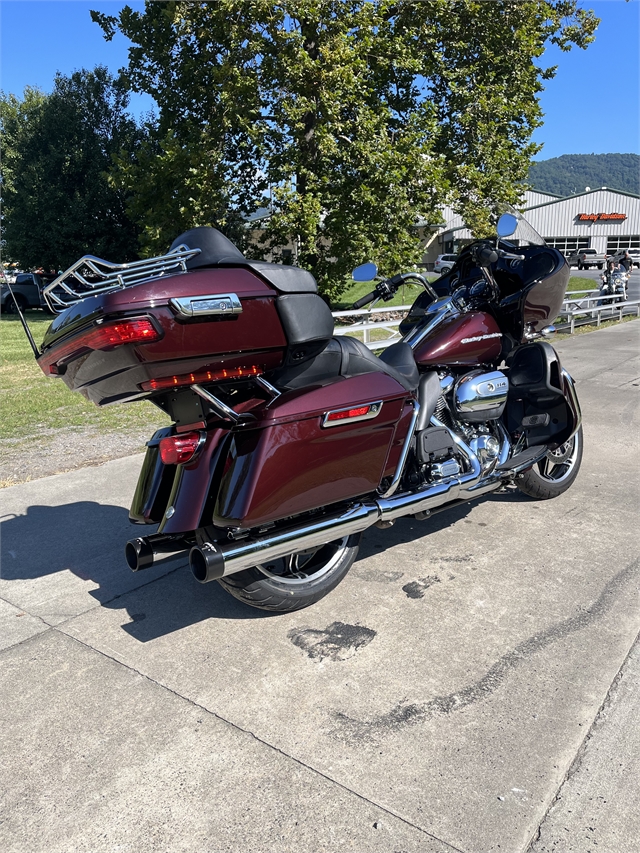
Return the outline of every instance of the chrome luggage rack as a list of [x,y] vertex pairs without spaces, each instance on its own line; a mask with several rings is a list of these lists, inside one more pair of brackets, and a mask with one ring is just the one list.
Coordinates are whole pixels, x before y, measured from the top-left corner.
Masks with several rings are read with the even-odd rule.
[[186,262],[201,252],[199,248],[192,249],[182,244],[164,255],[129,263],[118,264],[90,255],[84,256],[43,289],[43,294],[49,308],[55,313],[60,313],[73,304],[87,297],[113,290],[122,289],[149,279],[179,272],[187,272]]

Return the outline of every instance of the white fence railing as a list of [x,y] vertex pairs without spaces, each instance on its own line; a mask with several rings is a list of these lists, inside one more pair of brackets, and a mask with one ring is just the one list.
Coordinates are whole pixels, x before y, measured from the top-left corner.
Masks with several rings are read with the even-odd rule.
[[[371,349],[383,349],[402,339],[398,329],[401,320],[412,306],[404,305],[360,310],[337,311],[332,313],[337,322],[335,335],[354,335],[361,332],[363,342]],[[582,290],[571,292],[563,301],[558,317],[565,320],[571,335],[575,332],[576,318],[594,319],[599,327],[602,320],[615,319],[621,320],[623,316],[635,313],[640,317],[640,299],[619,302],[619,296],[601,296],[598,290]],[[401,317],[389,320],[376,320],[376,316],[397,312]],[[339,325],[342,318],[357,318],[356,322],[344,325]]]

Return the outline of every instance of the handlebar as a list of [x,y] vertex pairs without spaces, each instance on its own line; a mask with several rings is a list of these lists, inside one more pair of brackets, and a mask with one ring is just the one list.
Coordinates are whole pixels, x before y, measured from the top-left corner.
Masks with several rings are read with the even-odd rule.
[[353,308],[357,310],[377,299],[388,301],[393,298],[400,286],[406,281],[414,278],[431,295],[434,300],[438,298],[436,293],[433,289],[430,284],[421,274],[413,272],[398,274],[389,279],[385,279],[377,284],[374,290],[362,297],[353,304]]
[[353,308],[357,310],[363,307],[378,298],[376,291],[374,290],[353,303]]

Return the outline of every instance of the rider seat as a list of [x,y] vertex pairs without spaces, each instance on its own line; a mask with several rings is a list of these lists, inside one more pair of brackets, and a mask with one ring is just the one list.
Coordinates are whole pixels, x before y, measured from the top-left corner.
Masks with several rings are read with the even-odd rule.
[[393,378],[408,391],[416,391],[419,381],[419,374],[412,349],[404,342],[397,343],[384,350],[380,357],[373,354],[364,343],[352,337],[341,336],[332,338],[322,351],[309,360],[299,364],[293,364],[273,373],[272,380],[278,387],[291,390],[309,386],[326,384],[339,377],[349,378],[355,376],[377,372],[387,374]]

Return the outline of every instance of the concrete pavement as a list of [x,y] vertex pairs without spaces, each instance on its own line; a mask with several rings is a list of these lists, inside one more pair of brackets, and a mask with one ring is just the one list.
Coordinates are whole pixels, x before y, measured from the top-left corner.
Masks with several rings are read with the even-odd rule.
[[554,501],[535,503],[517,494],[499,494],[423,522],[405,519],[390,530],[373,529],[364,535],[359,559],[343,583],[327,598],[304,612],[274,617],[243,607],[214,584],[199,586],[184,565],[132,574],[122,559],[123,542],[133,534],[126,517],[141,458],[137,456],[17,486],[0,492],[3,516],[0,594],[0,737],[2,810],[0,849],[20,853],[82,853],[92,851],[398,851],[633,851],[640,836],[638,605],[638,423],[640,323],[631,322],[559,343],[564,365],[575,375],[585,417],[585,454],[581,473],[572,490]]

